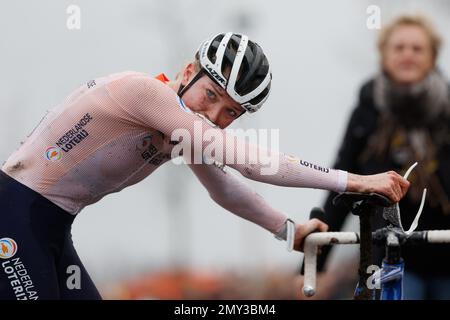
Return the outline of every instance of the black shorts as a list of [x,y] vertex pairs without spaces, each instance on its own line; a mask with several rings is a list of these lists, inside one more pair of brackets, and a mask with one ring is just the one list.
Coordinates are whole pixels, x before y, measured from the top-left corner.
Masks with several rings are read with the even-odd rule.
[[100,295],[80,260],[73,245],[71,234],[71,226],[75,216],[68,213],[34,191],[10,177],[0,170],[0,300],[11,299],[25,300],[48,299],[101,299]]

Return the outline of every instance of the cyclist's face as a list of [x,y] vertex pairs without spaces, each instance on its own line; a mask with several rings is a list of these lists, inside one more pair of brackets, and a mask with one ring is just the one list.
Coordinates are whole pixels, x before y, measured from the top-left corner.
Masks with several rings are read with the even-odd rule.
[[[211,80],[208,76],[204,75],[199,79],[184,93],[183,98],[184,103],[193,111],[202,115],[210,121],[222,129],[228,126],[244,112],[244,109],[227,94],[224,89]],[[186,68],[182,81],[182,85],[186,85],[195,74],[192,70],[188,70],[188,74],[186,74]]]
[[383,65],[384,69],[395,82],[402,84],[412,84],[422,80],[433,67],[434,64],[430,40],[425,31],[418,26],[404,25],[396,28],[390,35],[383,52]]

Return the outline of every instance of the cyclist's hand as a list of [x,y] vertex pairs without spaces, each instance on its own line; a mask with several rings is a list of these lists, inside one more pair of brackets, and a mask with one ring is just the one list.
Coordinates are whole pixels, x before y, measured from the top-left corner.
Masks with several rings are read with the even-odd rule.
[[303,251],[304,239],[305,237],[311,233],[316,231],[325,232],[328,230],[328,225],[321,221],[317,219],[312,219],[303,224],[295,224],[295,229],[294,250],[301,251]]
[[347,191],[366,193],[372,193],[370,192],[378,193],[387,197],[393,202],[396,203],[402,199],[408,190],[410,185],[409,181],[408,181],[394,171],[387,171],[389,172],[371,175],[358,175],[349,173]]

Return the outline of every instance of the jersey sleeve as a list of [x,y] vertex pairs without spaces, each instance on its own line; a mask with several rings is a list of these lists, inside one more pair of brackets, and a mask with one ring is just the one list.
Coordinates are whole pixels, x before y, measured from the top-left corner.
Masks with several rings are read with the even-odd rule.
[[[206,121],[189,110],[173,90],[167,85],[144,74],[134,74],[112,82],[107,85],[108,94],[123,108],[124,120],[143,127],[150,127],[157,130],[170,137],[187,150],[192,153],[191,158],[193,163],[201,163],[205,161],[204,152],[209,146],[212,137],[221,141],[222,148],[209,155],[209,158],[234,168],[247,178],[257,181],[281,186],[315,188],[336,191],[345,191],[347,182],[347,172],[322,167],[296,157],[289,156],[274,150],[266,150],[240,137],[228,134],[225,130],[213,127]],[[273,167],[269,168],[261,161],[251,161],[263,154],[266,159],[270,159]],[[237,154],[244,151],[245,159],[237,161]],[[208,132],[209,139],[205,139],[204,132]],[[181,138],[180,133],[185,133]]]
[[274,233],[278,233],[283,226],[288,216],[274,209],[255,191],[237,177],[230,172],[213,164],[209,165],[205,164],[189,164],[189,166],[198,179],[207,190],[211,198],[219,205],[225,209]]

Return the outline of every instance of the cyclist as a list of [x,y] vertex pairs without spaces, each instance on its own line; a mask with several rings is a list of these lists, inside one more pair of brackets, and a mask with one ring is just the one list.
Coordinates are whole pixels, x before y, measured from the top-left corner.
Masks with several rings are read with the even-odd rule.
[[[261,173],[262,162],[250,163],[247,156],[242,164],[227,156],[243,149],[249,151],[249,155],[260,154],[261,148],[222,130],[245,112],[252,113],[258,110],[266,100],[270,91],[272,76],[268,61],[260,46],[243,35],[230,32],[216,35],[202,43],[193,61],[185,66],[174,81],[169,81],[164,74],[154,77],[139,72],[123,72],[91,80],[77,89],[58,106],[47,114],[19,148],[7,159],[0,172],[0,197],[1,213],[0,236],[6,247],[0,272],[0,299],[101,299],[100,295],[81,262],[73,246],[70,231],[75,216],[86,206],[96,202],[106,195],[121,190],[142,180],[171,158],[175,147],[184,147],[177,155],[182,155],[196,176],[207,189],[212,199],[230,212],[255,223],[275,234],[279,238],[292,241],[295,250],[301,250],[304,237],[315,230],[326,231],[328,226],[316,219],[297,225],[284,214],[272,208],[256,193],[225,169],[226,164],[249,179],[281,186],[316,188],[337,191],[380,192],[396,203],[404,196],[409,186],[408,182],[393,171],[363,177],[343,171],[323,168],[273,150],[263,150],[279,163],[278,172],[269,175]],[[180,128],[194,136],[197,127],[209,131],[226,142],[223,147],[223,159],[215,155],[202,156],[208,141],[201,141],[200,148],[175,134]],[[79,289],[67,285],[67,270],[68,266],[78,266],[81,273]],[[200,163],[191,162],[200,153]]]

